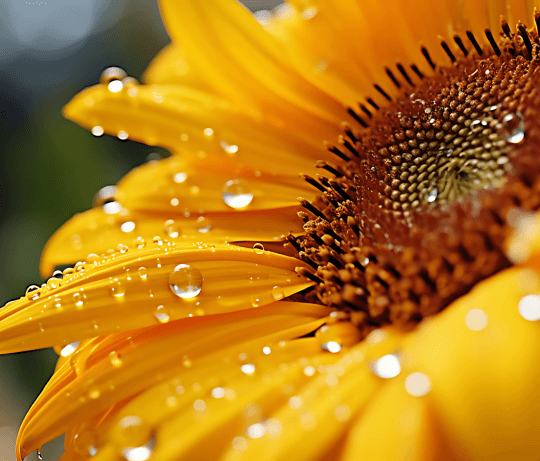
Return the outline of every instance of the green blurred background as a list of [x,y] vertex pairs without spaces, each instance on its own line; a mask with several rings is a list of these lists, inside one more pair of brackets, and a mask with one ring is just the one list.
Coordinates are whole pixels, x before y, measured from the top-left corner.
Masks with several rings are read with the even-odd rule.
[[[102,187],[115,183],[134,167],[144,162],[155,149],[130,141],[123,141],[107,136],[96,138],[78,126],[62,118],[61,109],[76,93],[85,87],[97,83],[102,70],[112,65],[122,67],[130,75],[139,79],[151,58],[170,41],[160,19],[156,0],[0,0],[0,262],[0,305],[23,295],[28,285],[43,283],[38,271],[41,250],[54,231],[74,214],[90,207],[95,193]],[[14,447],[17,431],[24,415],[52,373],[57,356],[52,349],[0,356],[0,461],[15,461]],[[55,461],[61,456],[63,443],[61,438],[43,447],[44,461]],[[280,0],[243,0],[253,11],[269,9],[279,4]],[[26,459],[37,460],[36,453]]]

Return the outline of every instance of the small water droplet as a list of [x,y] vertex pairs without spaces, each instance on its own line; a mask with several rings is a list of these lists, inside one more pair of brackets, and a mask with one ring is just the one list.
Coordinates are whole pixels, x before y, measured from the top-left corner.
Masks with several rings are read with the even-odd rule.
[[187,178],[187,173],[183,172],[180,172],[173,175],[173,181],[176,183],[183,183]]
[[213,135],[214,133],[213,129],[211,128],[205,128],[203,131],[204,135],[209,137]]
[[177,265],[169,277],[169,284],[170,288],[174,294],[182,298],[187,299],[195,297],[201,292],[203,282],[203,278],[201,273],[198,269],[185,264]]
[[156,245],[161,246],[163,245],[163,241],[161,237],[159,236],[155,236],[153,239],[153,243]]
[[102,73],[100,77],[100,83],[104,84],[108,84],[110,82],[114,80],[121,80],[127,77],[127,73],[123,69],[119,67],[110,67],[105,69]]
[[246,182],[242,180],[235,179],[226,182],[225,186],[223,188],[222,197],[225,203],[232,208],[237,209],[243,208],[247,206],[252,202],[253,198],[253,194],[250,189]]
[[278,301],[284,298],[285,297],[285,293],[282,287],[278,286],[274,286],[272,289],[272,296],[274,300]]
[[264,247],[262,243],[255,243],[253,246],[254,252],[257,254],[263,254],[264,252]]
[[138,271],[138,273],[141,279],[146,279],[148,275],[147,273],[147,269],[144,267],[140,267]]
[[372,362],[370,365],[372,372],[379,377],[386,379],[394,378],[400,374],[401,370],[401,365],[399,357],[397,354],[387,354],[377,360]]
[[197,220],[196,222],[197,226],[197,231],[201,233],[205,233],[209,232],[212,228],[212,227],[208,219],[203,216],[200,216]]
[[181,231],[178,224],[176,224],[174,220],[170,219],[165,222],[164,229],[164,231],[167,236],[171,238],[175,238],[179,237],[180,234],[181,236]]
[[127,132],[123,130],[120,130],[117,135],[118,139],[123,140],[121,141],[127,140],[129,136]]
[[438,194],[438,190],[435,186],[429,193],[427,197],[427,201],[430,203],[434,202],[437,198]]
[[141,249],[145,247],[146,243],[145,239],[141,237],[137,237],[134,242],[135,245],[137,249]]
[[248,375],[252,375],[255,371],[255,365],[253,364],[245,364],[240,367],[240,368],[243,373]]
[[508,142],[512,144],[519,144],[524,140],[525,136],[525,124],[523,116],[519,113],[510,113],[505,116],[502,121],[502,126],[500,130],[501,136]]
[[42,453],[41,452],[39,448],[37,451],[37,457],[39,461],[42,461],[43,459]]
[[93,128],[92,126],[91,132],[94,136],[99,137],[103,135],[104,133],[104,131],[103,127],[99,126],[94,126]]
[[128,233],[133,231],[135,229],[136,225],[133,221],[126,221],[128,222],[124,222],[120,227],[122,232]]
[[87,296],[82,293],[78,292],[74,294],[73,295],[73,301],[78,308],[82,307],[84,303],[84,301],[86,297]]
[[168,308],[163,305],[159,305],[154,312],[154,316],[157,318],[160,323],[167,323],[170,319],[170,312]]
[[63,282],[59,279],[55,277],[52,277],[48,279],[46,284],[49,291],[60,287],[62,283]]
[[228,153],[229,154],[234,154],[239,151],[237,150],[239,149],[237,145],[230,145],[224,141],[221,141],[220,144],[224,151]]
[[121,283],[119,281],[115,281],[112,285],[110,289],[111,294],[115,297],[119,298],[124,296],[125,294],[125,286]]
[[80,343],[80,341],[76,341],[69,344],[62,348],[59,355],[63,356],[61,357],[66,357],[70,355],[76,350]]
[[28,300],[37,300],[41,295],[41,291],[39,286],[35,285],[31,285],[26,289],[26,293],[25,295]]
[[341,344],[335,341],[329,341],[321,345],[322,349],[332,353],[336,353],[340,352],[342,348]]
[[129,250],[129,249],[126,245],[120,244],[117,247],[118,252],[121,252],[119,253],[124,254],[128,252]]
[[109,353],[109,359],[112,365],[116,368],[120,367],[122,365],[122,361],[117,352],[115,351],[113,351]]

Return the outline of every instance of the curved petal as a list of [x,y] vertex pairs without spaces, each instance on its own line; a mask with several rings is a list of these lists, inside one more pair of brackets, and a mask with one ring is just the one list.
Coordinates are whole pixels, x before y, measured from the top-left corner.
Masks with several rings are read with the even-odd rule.
[[[33,406],[22,425],[18,441],[18,454],[22,457],[63,432],[71,425],[79,423],[117,403],[167,379],[178,376],[188,384],[201,382],[221,368],[244,351],[256,351],[259,356],[264,346],[301,336],[312,331],[324,322],[324,317],[331,310],[317,305],[283,302],[242,313],[235,313],[202,318],[191,318],[122,334],[112,335],[97,343],[86,345],[92,350],[88,355],[81,351],[85,364],[81,367],[72,366],[77,363],[77,352],[73,356],[75,360],[65,364],[53,377],[50,383]],[[242,373],[239,363],[234,366],[236,373]]]
[[25,297],[4,307],[0,312],[0,349],[3,353],[54,346],[113,332],[130,330],[162,322],[199,315],[207,315],[248,309],[269,304],[303,290],[314,283],[296,274],[295,269],[300,263],[296,259],[264,251],[219,245],[213,248],[177,249],[167,241],[161,241],[148,248],[115,254],[78,267],[78,272],[64,278],[60,286],[52,289],[42,288],[29,299]]
[[[468,294],[457,300],[443,312],[424,324],[417,334],[410,337],[405,348],[412,359],[412,366],[431,380],[432,388],[429,396],[443,429],[452,445],[469,454],[472,459],[533,459],[540,451],[540,441],[538,429],[540,425],[540,402],[537,396],[536,383],[540,382],[540,373],[536,353],[540,346],[540,324],[537,320],[537,315],[526,320],[527,313],[538,311],[540,280],[539,272],[529,268],[515,267],[504,271],[480,283]],[[531,294],[532,298],[523,299]]]

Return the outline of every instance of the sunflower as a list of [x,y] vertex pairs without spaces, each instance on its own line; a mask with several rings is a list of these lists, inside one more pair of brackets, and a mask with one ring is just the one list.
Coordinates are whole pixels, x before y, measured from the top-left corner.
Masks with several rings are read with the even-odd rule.
[[[168,149],[173,156],[147,163],[97,194],[93,208],[72,218],[48,241],[40,269],[48,281],[0,310],[1,351],[5,353],[54,346],[60,357],[54,374],[23,421],[17,444],[18,460],[65,432],[65,460],[310,460],[537,459],[540,454],[540,369],[536,355],[540,347],[540,220],[534,212],[540,207],[539,116],[540,15],[531,1],[420,2],[314,1],[295,0],[254,16],[234,0],[161,0],[160,7],[173,42],[149,66],[142,85],[119,68],[106,69],[99,84],[83,91],[66,106],[65,115],[100,136],[105,133]],[[56,266],[81,261],[61,272]]]

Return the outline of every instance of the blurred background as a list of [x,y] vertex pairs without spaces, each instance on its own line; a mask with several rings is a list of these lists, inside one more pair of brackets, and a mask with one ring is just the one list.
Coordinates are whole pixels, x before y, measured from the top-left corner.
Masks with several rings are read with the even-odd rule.
[[[119,66],[138,79],[154,55],[170,41],[160,18],[156,0],[0,0],[0,306],[23,295],[28,285],[43,283],[38,271],[41,250],[52,233],[75,213],[90,208],[94,194],[102,187],[115,183],[134,167],[144,162],[155,149],[130,141],[123,141],[107,136],[96,138],[78,126],[62,118],[61,109],[79,90],[98,82],[102,70],[111,66]],[[14,447],[18,428],[26,412],[53,372],[57,356],[52,349],[0,356],[0,461],[16,461]],[[62,454],[64,442],[61,438],[44,446],[42,452],[44,461],[57,461]],[[242,0],[253,11],[273,9],[281,0]],[[38,460],[35,453],[28,457],[29,461]]]

